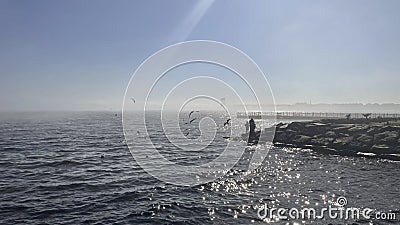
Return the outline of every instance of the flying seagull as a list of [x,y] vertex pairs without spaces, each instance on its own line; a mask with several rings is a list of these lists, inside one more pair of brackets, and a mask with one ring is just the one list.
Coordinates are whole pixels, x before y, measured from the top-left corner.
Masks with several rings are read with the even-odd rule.
[[193,111],[195,110],[191,111],[189,114],[189,116],[190,118],[191,114],[195,112],[200,112],[198,111]]
[[229,125],[229,121],[232,119],[228,119],[224,124],[224,126]]
[[195,118],[189,121],[189,123],[191,123],[198,118]]
[[133,98],[130,99],[134,102],[132,103],[136,103],[136,100]]
[[365,113],[367,114],[362,114],[367,120],[368,118],[369,117],[373,114],[369,113]]

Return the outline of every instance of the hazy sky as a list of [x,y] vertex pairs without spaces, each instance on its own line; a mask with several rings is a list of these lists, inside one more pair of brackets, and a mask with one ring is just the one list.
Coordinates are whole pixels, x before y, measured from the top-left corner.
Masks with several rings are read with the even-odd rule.
[[315,0],[289,1],[195,1],[191,0],[81,1],[44,1],[0,0],[0,110],[99,110],[120,109],[125,88],[134,70],[155,51],[180,41],[202,39],[221,41],[237,47],[253,58],[267,76],[278,104],[312,101],[332,103],[371,102],[391,102],[400,103],[399,89],[400,85],[400,0],[351,0],[319,1]]

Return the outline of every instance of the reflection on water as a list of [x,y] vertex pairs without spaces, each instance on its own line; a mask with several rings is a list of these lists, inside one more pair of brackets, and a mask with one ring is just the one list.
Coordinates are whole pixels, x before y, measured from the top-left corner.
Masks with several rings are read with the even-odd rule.
[[[399,197],[400,171],[398,162],[383,160],[325,155],[318,155],[309,150],[286,148],[271,148],[265,161],[256,170],[248,171],[242,169],[242,165],[247,163],[252,155],[265,148],[249,150],[235,167],[229,170],[214,171],[210,176],[226,172],[225,176],[208,183],[191,187],[182,187],[166,184],[151,177],[135,163],[124,141],[120,116],[105,112],[93,113],[60,113],[0,114],[0,147],[1,151],[0,164],[1,171],[0,176],[0,220],[2,224],[19,223],[127,223],[139,224],[148,223],[162,224],[169,223],[266,224],[257,217],[257,209],[266,203],[271,207],[294,208],[312,207],[319,209],[333,204],[339,196],[346,196],[349,206],[361,208],[369,207],[384,212],[391,210],[399,215]],[[161,141],[157,144],[160,152],[170,159],[182,163],[203,163],[215,158],[228,141],[222,138],[212,142],[211,146],[200,151],[182,151],[166,142]],[[142,131],[138,135],[136,147],[147,148],[146,141],[160,134],[160,126],[149,126],[148,135]],[[400,220],[390,221],[334,221],[328,218],[322,221],[315,221],[321,224],[367,224],[371,222],[379,224],[398,224]],[[312,223],[310,221],[292,220],[282,221],[275,219],[276,224]],[[224,130],[216,130],[216,137],[226,135]],[[192,140],[200,140],[199,136]]]

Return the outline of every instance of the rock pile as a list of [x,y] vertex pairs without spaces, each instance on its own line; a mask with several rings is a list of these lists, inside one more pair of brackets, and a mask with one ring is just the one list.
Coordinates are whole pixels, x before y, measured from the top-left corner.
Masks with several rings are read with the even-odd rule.
[[399,154],[400,158],[400,142],[399,138],[400,130],[400,126],[394,125],[388,125],[385,123],[372,123],[368,122],[360,123],[352,122],[352,120],[320,120],[318,121],[294,122],[287,124],[281,123],[276,126],[274,141],[274,145],[288,145],[296,147],[334,151],[335,153],[347,155],[356,155],[362,153],[373,153],[377,155],[384,155]]

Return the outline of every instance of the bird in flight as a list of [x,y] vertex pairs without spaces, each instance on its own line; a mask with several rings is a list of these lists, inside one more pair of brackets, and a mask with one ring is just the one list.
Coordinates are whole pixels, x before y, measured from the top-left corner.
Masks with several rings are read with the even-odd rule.
[[231,119],[228,119],[224,124],[224,126],[231,124],[229,123]]
[[195,118],[189,121],[190,124],[195,120],[198,118]]
[[367,120],[368,118],[369,117],[373,114],[369,113],[365,113],[367,114],[362,114]]
[[132,103],[136,103],[136,100],[133,98],[130,99],[134,102]]
[[200,112],[198,111],[193,111],[195,110],[191,111],[189,114],[189,118],[191,115],[192,114],[195,112]]

